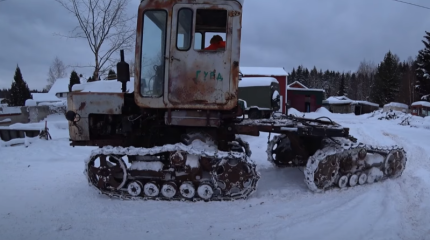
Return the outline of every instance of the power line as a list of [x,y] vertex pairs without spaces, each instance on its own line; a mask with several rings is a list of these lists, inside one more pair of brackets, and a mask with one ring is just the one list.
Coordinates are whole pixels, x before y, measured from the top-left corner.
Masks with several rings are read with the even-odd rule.
[[395,1],[411,5],[418,7],[425,8],[425,9],[429,9],[430,11],[430,7],[427,7],[420,5],[408,2],[397,0],[392,0]]

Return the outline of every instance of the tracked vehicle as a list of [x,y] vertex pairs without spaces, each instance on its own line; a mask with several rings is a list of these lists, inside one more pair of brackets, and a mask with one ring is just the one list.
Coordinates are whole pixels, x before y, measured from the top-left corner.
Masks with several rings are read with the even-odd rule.
[[[349,134],[349,130],[328,119],[310,119],[287,116],[265,119],[243,119],[243,110],[238,100],[239,66],[243,0],[216,0],[212,1],[198,0],[142,0],[138,12],[135,64],[134,90],[127,92],[127,83],[130,79],[128,65],[121,50],[121,60],[117,66],[118,81],[122,82],[122,90],[115,93],[73,92],[68,95],[68,109],[66,116],[70,124],[69,131],[72,146],[98,146],[86,160],[84,173],[92,186],[108,196],[126,199],[139,199],[205,201],[245,199],[256,191],[260,176],[254,163],[251,159],[251,150],[247,142],[242,139],[242,135],[259,136],[260,132],[269,132],[268,160],[278,167],[303,167],[305,182],[311,191],[321,191],[335,187],[349,187],[400,176],[405,167],[406,155],[402,147],[378,148],[358,143]],[[220,35],[226,43],[224,49],[206,50],[212,35]]]

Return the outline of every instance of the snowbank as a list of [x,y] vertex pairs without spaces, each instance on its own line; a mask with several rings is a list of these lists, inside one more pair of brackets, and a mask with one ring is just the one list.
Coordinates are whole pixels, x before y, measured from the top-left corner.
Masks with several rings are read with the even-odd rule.
[[384,105],[384,107],[395,107],[408,109],[408,105],[406,104],[395,102],[391,102],[389,103]]
[[334,113],[331,113],[328,109],[324,107],[322,107],[318,108],[315,112],[316,113],[324,115],[330,115]]
[[396,124],[400,125],[413,127],[417,128],[430,129],[430,117],[425,117],[415,116],[408,113],[406,113],[399,111],[392,110],[388,112],[384,112],[383,110],[379,110],[372,113],[368,114],[368,119],[372,119],[373,118],[379,120],[388,120],[393,122]]

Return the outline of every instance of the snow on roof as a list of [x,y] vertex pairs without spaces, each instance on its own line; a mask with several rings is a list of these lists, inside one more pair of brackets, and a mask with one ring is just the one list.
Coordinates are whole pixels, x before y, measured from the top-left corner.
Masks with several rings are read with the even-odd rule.
[[325,100],[324,101],[330,104],[349,104],[353,102],[352,100],[344,96],[332,96],[330,97]]
[[[77,84],[73,85],[72,90],[72,91],[89,92],[106,92],[110,93],[121,92],[122,90],[122,83],[117,81],[118,80],[98,80],[100,81],[89,82],[81,84]],[[130,80],[127,84],[127,91],[130,93],[134,91],[134,78],[130,78]]]
[[312,91],[325,92],[325,90],[323,89],[316,89],[302,88],[298,88],[288,87],[287,85],[287,90],[300,91]]
[[359,103],[367,105],[376,106],[374,107],[379,107],[379,104],[374,103],[366,101],[356,100],[358,101],[353,101],[352,103],[354,104]]
[[287,76],[287,72],[281,67],[240,67],[240,71],[244,76],[249,75],[268,76]]
[[378,104],[366,101],[358,100],[354,100],[347,98],[349,97],[341,96],[332,96],[323,101],[330,104],[362,104],[369,105],[377,107],[379,107],[379,105]]
[[51,93],[32,93],[33,100],[39,102],[52,102],[61,101],[60,99]]
[[422,96],[421,100],[430,100],[430,94],[428,95],[426,95]]
[[407,104],[400,103],[396,102],[391,102],[389,103],[384,105],[384,107],[395,107],[404,108],[408,109],[409,108]]
[[417,106],[422,105],[420,106],[430,107],[430,102],[422,101],[418,101],[413,103],[412,102],[411,106]]
[[278,83],[278,82],[275,78],[271,77],[245,77],[240,80],[239,83],[239,87],[250,87],[265,86],[269,86],[273,83]]
[[307,87],[298,81],[294,81],[294,82],[288,85],[287,87],[289,87],[295,84],[298,84],[304,88],[307,89]]
[[52,95],[56,95],[54,94],[59,93],[69,92],[68,86],[70,81],[70,79],[68,78],[60,78],[58,79],[57,79],[50,89],[48,93]]

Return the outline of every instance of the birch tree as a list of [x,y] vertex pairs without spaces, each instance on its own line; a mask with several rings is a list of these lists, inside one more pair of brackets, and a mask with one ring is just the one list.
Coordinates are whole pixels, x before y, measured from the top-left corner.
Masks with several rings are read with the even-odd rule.
[[105,73],[116,64],[112,58],[112,54],[116,53],[121,49],[128,50],[133,49],[135,32],[135,16],[129,16],[127,13],[127,6],[131,0],[55,0],[59,3],[69,12],[75,16],[79,25],[75,27],[67,37],[72,38],[81,38],[86,40],[94,56],[94,62],[89,67],[94,68],[93,75],[93,79],[99,79],[99,76]]

